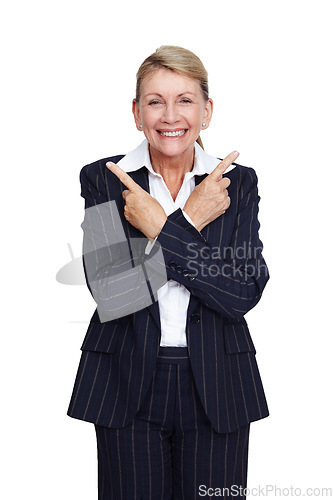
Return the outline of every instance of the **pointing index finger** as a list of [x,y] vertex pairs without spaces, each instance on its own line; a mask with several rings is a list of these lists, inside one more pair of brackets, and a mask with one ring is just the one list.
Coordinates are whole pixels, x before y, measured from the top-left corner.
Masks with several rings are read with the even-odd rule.
[[230,153],[227,157],[223,159],[211,173],[210,176],[213,180],[218,181],[220,180],[222,175],[232,163],[239,155],[238,151],[233,151],[235,152]]
[[116,175],[121,182],[131,191],[134,191],[138,189],[138,188],[141,189],[139,185],[123,170],[116,164],[112,162],[107,162],[106,165],[109,170],[115,175]]

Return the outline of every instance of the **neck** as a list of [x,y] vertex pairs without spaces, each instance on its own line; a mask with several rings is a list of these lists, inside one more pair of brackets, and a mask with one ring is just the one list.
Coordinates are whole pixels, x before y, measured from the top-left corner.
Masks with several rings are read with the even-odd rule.
[[175,199],[183,182],[186,172],[190,172],[192,170],[194,162],[194,148],[185,151],[182,155],[175,157],[170,157],[160,154],[160,152],[154,149],[149,146],[149,150],[151,162],[154,171],[160,174],[164,180],[174,200]]

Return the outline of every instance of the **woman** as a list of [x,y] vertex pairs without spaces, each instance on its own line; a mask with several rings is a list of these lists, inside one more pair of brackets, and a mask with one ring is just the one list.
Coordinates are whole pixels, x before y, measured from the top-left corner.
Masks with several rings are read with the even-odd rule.
[[205,153],[198,134],[210,124],[213,108],[208,92],[207,73],[200,60],[191,52],[180,47],[162,46],[142,63],[137,75],[137,92],[132,106],[137,129],[143,132],[146,138],[140,146],[125,156],[111,157],[86,166],[81,171],[82,195],[85,199],[84,242],[84,264],[88,286],[98,306],[92,318],[82,348],[82,355],[68,414],[95,424],[98,449],[99,479],[99,499],[193,499],[205,496],[234,494],[243,499],[246,485],[249,422],[268,416],[268,410],[255,358],[255,350],[244,316],[259,300],[269,277],[259,237],[257,177],[254,170],[234,163],[239,153],[233,152],[222,161]]

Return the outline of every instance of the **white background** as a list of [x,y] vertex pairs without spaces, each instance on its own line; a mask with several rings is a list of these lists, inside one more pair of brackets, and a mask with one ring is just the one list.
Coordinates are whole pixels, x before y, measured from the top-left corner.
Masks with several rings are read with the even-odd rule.
[[0,498],[46,500],[97,499],[97,465],[94,426],[65,416],[79,360],[81,343],[95,305],[86,287],[62,285],[55,280],[56,272],[71,259],[66,243],[70,243],[76,258],[80,255],[84,201],[80,196],[79,171],[83,165],[110,155],[123,154],[134,148],[144,137],[135,129],[130,107],[135,88],[135,74],[143,59],[164,43],[187,47],[201,58],[209,72],[210,90],[215,106],[211,127],[201,135],[207,152],[222,157],[235,149],[241,151],[237,162],[255,168],[259,179],[261,237],[271,277],[259,305],[247,315],[272,416],[251,426],[248,488],[270,484],[282,488],[333,487],[332,474],[332,240],[330,236],[332,225],[332,31],[329,1],[212,1],[122,2],[73,0],[43,1],[13,1],[1,14],[2,75],[1,80],[1,175],[2,281],[1,430],[2,474]]

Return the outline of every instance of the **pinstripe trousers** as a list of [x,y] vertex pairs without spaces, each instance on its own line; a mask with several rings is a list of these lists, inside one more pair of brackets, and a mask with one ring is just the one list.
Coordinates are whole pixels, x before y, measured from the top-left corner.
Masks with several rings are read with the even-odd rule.
[[132,423],[123,428],[113,429],[95,425],[98,451],[98,500],[193,500],[205,497],[233,498],[231,492],[238,492],[237,498],[246,498],[240,494],[242,488],[246,488],[249,428],[250,424],[240,427],[237,431],[226,434],[217,433],[212,427],[205,413],[196,390],[186,347],[160,347],[152,382],[143,404]]

